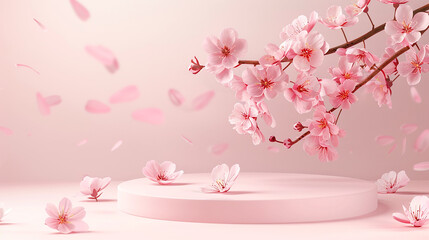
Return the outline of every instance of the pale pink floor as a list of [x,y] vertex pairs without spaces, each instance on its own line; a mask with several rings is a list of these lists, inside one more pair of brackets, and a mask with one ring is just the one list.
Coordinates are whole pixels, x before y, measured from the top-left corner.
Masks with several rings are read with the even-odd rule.
[[[409,227],[394,221],[391,217],[392,212],[401,211],[401,203],[408,203],[414,195],[429,194],[429,181],[414,181],[398,193],[389,195],[379,195],[379,206],[377,211],[364,217],[340,221],[299,224],[250,225],[240,224],[207,224],[166,221],[147,219],[128,215],[117,210],[116,205],[116,189],[118,182],[112,183],[104,193],[100,202],[88,201],[78,193],[79,189],[79,183],[35,184],[31,185],[15,184],[4,185],[0,186],[0,199],[13,210],[0,225],[0,239],[14,240],[19,239],[45,240],[56,239],[101,239],[105,240],[114,239],[199,239],[248,239],[401,239],[429,239],[429,226],[418,228]],[[87,212],[86,221],[90,226],[91,232],[67,235],[61,235],[44,225],[44,221],[47,216],[44,209],[47,202],[57,203],[64,196],[69,197],[76,206],[84,206]]]

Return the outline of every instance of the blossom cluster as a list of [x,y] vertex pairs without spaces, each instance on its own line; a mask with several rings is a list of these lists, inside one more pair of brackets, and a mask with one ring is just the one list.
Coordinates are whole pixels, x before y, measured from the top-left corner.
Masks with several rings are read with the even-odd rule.
[[[332,6],[327,9],[326,17],[322,17],[316,12],[312,12],[309,17],[300,15],[280,31],[280,44],[269,43],[265,48],[266,54],[257,61],[240,60],[247,50],[247,43],[245,39],[240,38],[236,30],[229,28],[222,31],[219,38],[211,36],[206,39],[203,45],[208,56],[207,65],[201,65],[197,59],[193,59],[189,69],[194,75],[204,68],[215,75],[219,83],[233,90],[239,102],[235,104],[229,120],[238,134],[250,134],[254,145],[260,144],[265,138],[259,125],[261,117],[268,126],[275,127],[276,122],[267,105],[267,101],[282,95],[285,99],[293,104],[297,112],[301,114],[313,112],[313,118],[295,124],[294,129],[300,132],[307,127],[308,131],[295,141],[288,139],[281,141],[272,136],[269,141],[282,143],[288,148],[306,136],[303,149],[310,155],[318,155],[321,161],[331,161],[337,158],[336,148],[339,144],[339,140],[346,132],[337,125],[338,115],[334,115],[335,110],[347,110],[359,100],[355,92],[364,85],[380,107],[385,106],[392,109],[391,90],[394,81],[400,76],[405,78],[410,86],[420,83],[422,73],[429,72],[429,45],[425,44],[421,46],[417,44],[429,23],[428,13],[423,11],[414,14],[410,6],[406,5],[407,0],[379,0],[384,3],[392,4],[395,9],[395,19],[386,22],[384,30],[388,37],[384,55],[378,56],[366,46],[365,41],[369,36],[361,40],[348,42],[344,29],[359,23],[359,17],[365,13],[373,24],[368,11],[370,0],[359,0],[354,4],[346,7]],[[323,35],[314,29],[318,23],[332,30],[341,30],[347,43],[330,49]],[[327,55],[333,53],[338,59],[338,65],[330,67],[322,73],[317,72]],[[406,59],[398,59],[401,49],[405,53]],[[246,64],[253,65],[245,68],[240,72],[238,67]],[[379,32],[373,27],[371,36]],[[296,72],[292,76],[291,71],[290,64]],[[363,47],[355,46],[362,43]]]

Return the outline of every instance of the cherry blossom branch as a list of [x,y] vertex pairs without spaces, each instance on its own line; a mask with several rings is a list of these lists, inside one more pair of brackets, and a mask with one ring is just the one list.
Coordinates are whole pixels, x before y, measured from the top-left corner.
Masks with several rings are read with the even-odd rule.
[[[376,34],[384,30],[385,28],[386,23],[384,23],[374,28],[365,34],[364,34],[357,38],[343,44],[330,48],[325,55],[328,55],[334,53],[340,48],[348,48],[352,46],[356,45],[362,42]],[[239,65],[245,64],[256,65],[260,65],[259,61],[255,60],[239,60]],[[420,12],[424,12],[428,10],[429,10],[429,4],[428,4],[416,9],[413,11],[413,15]],[[293,60],[291,59],[285,58],[281,61],[284,62],[290,62]]]

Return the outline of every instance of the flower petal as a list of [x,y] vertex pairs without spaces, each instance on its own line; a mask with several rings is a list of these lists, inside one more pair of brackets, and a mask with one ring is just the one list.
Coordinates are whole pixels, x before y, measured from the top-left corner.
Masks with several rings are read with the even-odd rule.
[[86,104],[85,109],[87,112],[96,114],[109,113],[110,111],[110,107],[101,102],[100,102],[96,100],[88,100]]
[[425,171],[429,170],[429,161],[424,161],[426,162],[421,162],[414,165],[413,168],[416,171]]
[[406,134],[410,134],[414,132],[418,129],[418,126],[414,124],[404,124],[400,126],[400,130],[402,131]]
[[144,109],[140,109],[133,112],[132,115],[133,118],[138,121],[145,122],[155,125],[163,124],[165,120],[164,114],[163,111],[157,108],[146,108]]
[[138,87],[134,85],[130,85],[123,88],[117,92],[112,95],[109,100],[111,104],[121,103],[125,102],[129,102],[135,100],[139,97],[140,94],[139,93]]
[[80,3],[76,0],[70,0],[70,2],[77,16],[83,21],[85,21],[89,19],[90,15],[89,11]]
[[208,91],[200,95],[193,99],[192,104],[192,109],[196,111],[200,110],[204,108],[209,104],[213,97],[214,97],[215,93],[214,91]]
[[120,140],[118,141],[117,141],[111,149],[111,152],[115,151],[115,150],[121,146],[123,142],[124,141]]
[[395,140],[395,138],[391,136],[377,136],[375,139],[376,142],[381,145],[384,146],[392,144]]
[[406,216],[402,213],[393,213],[392,215],[393,219],[394,219],[399,222],[404,223],[405,223],[409,224],[410,222]]
[[169,88],[168,95],[171,101],[174,105],[178,106],[182,105],[185,99],[181,93],[178,90],[174,89],[170,89]]
[[422,101],[422,100],[419,93],[418,92],[417,90],[413,85],[410,89],[411,96],[414,101],[414,102],[419,103],[423,102]]
[[429,146],[429,129],[425,129],[419,136],[416,141],[414,147],[417,152],[422,152],[428,148]]
[[230,144],[225,143],[221,143],[221,144],[212,145],[209,149],[210,152],[214,155],[220,155],[228,149],[229,145]]

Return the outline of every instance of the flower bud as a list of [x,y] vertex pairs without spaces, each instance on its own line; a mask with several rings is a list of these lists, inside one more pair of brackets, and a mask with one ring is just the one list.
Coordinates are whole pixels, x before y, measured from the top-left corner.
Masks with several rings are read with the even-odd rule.
[[197,58],[195,56],[194,59],[191,60],[191,63],[188,69],[191,73],[196,74],[204,68],[204,66],[200,64]]
[[296,122],[298,123],[294,124],[293,128],[299,132],[300,132],[305,128],[302,124],[301,122]]
[[283,145],[288,149],[294,144],[290,138],[287,139],[283,141]]
[[277,141],[275,136],[270,136],[269,139],[270,142],[276,142]]

